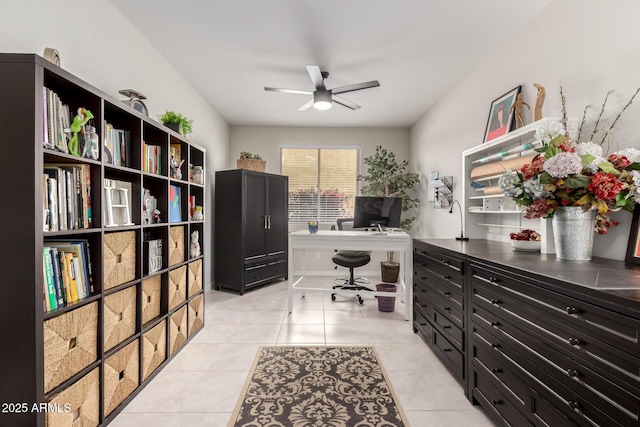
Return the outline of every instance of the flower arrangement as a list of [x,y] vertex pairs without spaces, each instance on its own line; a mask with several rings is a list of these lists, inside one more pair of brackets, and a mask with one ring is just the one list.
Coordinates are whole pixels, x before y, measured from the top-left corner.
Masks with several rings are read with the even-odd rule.
[[512,197],[518,205],[526,206],[525,217],[530,219],[539,218],[548,218],[565,206],[579,206],[585,210],[596,209],[595,231],[606,235],[608,228],[619,225],[617,221],[611,221],[610,213],[623,209],[632,212],[636,202],[640,202],[640,150],[629,148],[618,151],[610,155],[605,154],[602,145],[591,141],[578,143],[569,139],[562,124],[558,123],[550,123],[536,130],[536,137],[542,141],[542,147],[535,150],[539,153],[530,163],[524,165],[519,171],[509,170],[499,178],[498,185],[503,194]]

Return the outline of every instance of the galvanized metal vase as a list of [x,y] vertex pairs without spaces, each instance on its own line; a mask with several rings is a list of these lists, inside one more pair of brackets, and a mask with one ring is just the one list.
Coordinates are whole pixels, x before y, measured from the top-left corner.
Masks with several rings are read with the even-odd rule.
[[581,207],[562,207],[553,214],[552,222],[557,259],[568,260],[590,260],[592,254],[594,233],[595,217],[596,211],[592,209],[584,212]]

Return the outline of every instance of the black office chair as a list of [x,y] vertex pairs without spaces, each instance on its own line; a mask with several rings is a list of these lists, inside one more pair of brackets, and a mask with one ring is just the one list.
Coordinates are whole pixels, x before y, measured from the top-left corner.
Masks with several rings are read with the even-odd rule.
[[[362,283],[370,283],[366,278],[354,278],[354,269],[368,264],[371,260],[369,251],[360,251],[340,250],[332,257],[332,261],[339,266],[345,267],[349,269],[349,278],[335,280],[342,282],[332,287],[335,289],[352,290],[363,291],[372,291],[374,290],[362,285]],[[353,229],[353,218],[339,218],[337,220],[338,230],[348,230]],[[359,304],[363,304],[363,298],[358,293],[357,297]],[[336,300],[336,293],[331,293],[332,302]]]

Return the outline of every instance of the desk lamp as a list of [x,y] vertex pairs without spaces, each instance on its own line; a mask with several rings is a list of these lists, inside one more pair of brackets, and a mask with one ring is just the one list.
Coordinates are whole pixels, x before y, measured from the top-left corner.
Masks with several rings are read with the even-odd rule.
[[470,238],[464,236],[463,231],[463,220],[462,211],[460,203],[456,200],[453,200],[450,207],[449,213],[452,214],[453,212],[453,207],[457,202],[458,206],[460,215],[460,228],[461,226],[460,236],[455,238],[456,240],[461,241],[468,241],[469,239]]

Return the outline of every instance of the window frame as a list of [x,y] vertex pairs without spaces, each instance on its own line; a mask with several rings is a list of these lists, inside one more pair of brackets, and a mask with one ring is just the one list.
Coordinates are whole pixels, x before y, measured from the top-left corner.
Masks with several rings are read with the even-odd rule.
[[[361,174],[362,156],[362,149],[360,145],[355,145],[351,144],[345,145],[328,145],[320,144],[316,145],[294,144],[283,144],[279,146],[279,174],[284,175],[282,170],[283,162],[283,149],[311,149],[320,151],[323,150],[356,150],[356,191],[354,197],[360,195],[361,189],[361,184],[357,177]],[[318,164],[316,180],[318,191],[320,191],[320,185],[322,161],[320,154],[318,157]],[[336,221],[320,221],[320,198],[317,199],[317,215],[315,219],[321,224],[334,224]],[[303,222],[292,222],[288,220],[289,225],[300,225],[305,223]],[[310,218],[309,218],[309,220],[315,220]]]

